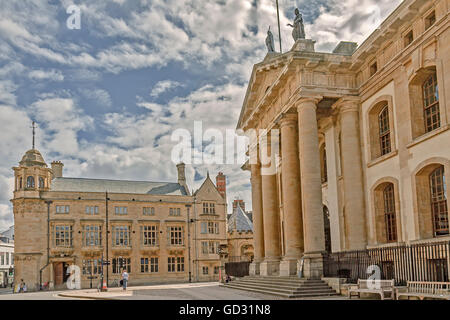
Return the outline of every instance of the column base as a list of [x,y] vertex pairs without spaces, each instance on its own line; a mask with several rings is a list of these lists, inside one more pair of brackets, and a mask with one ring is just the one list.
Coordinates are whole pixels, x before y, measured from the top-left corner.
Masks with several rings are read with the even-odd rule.
[[[322,278],[324,273],[323,272],[324,262],[322,253],[312,253],[308,254],[305,254],[303,257],[304,262],[303,265],[303,271],[302,273],[304,278],[317,280]],[[301,263],[299,263],[299,268],[301,268]]]
[[270,261],[263,261],[260,265],[260,275],[263,276],[271,276],[275,275],[275,276],[279,275],[280,267],[280,261],[274,260]]
[[260,275],[260,262],[252,262],[249,267],[249,272],[250,276],[253,276]]
[[290,276],[297,275],[298,269],[298,259],[292,258],[285,258],[287,259],[283,259],[280,264],[280,270],[279,275],[282,276]]

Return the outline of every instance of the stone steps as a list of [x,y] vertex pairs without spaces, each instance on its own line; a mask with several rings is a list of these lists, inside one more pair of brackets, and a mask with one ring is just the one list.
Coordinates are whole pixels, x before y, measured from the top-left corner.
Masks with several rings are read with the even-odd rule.
[[334,296],[338,294],[324,282],[320,280],[307,280],[294,277],[278,277],[274,276],[268,277],[261,277],[249,276],[237,280],[227,284],[223,284],[222,286],[229,288],[273,295],[289,298],[308,298],[315,297]]
[[332,290],[322,291],[314,291],[294,292],[290,290],[274,290],[270,287],[269,289],[265,288],[250,286],[244,286],[239,284],[233,283],[235,284],[226,284],[221,286],[229,288],[240,290],[265,294],[279,296],[287,298],[303,298],[322,297],[337,296],[336,292]]

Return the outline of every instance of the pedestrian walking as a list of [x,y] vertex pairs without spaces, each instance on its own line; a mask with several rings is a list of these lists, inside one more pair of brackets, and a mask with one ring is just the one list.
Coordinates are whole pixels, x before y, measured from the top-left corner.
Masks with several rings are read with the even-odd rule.
[[123,269],[122,276],[122,280],[121,278],[123,285],[123,290],[126,290],[127,289],[127,285],[129,277],[129,275],[126,271],[126,269]]

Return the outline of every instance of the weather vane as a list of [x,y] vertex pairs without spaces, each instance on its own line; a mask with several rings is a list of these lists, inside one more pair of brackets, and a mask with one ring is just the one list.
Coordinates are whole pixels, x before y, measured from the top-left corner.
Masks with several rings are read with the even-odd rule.
[[37,127],[38,126],[36,124],[34,120],[32,123],[31,129],[32,127],[32,148],[34,151],[35,147],[35,134],[36,134],[35,130]]

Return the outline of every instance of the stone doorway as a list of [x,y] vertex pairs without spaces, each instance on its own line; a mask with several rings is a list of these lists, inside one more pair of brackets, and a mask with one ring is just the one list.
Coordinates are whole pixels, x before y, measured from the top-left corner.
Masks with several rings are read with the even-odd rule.
[[55,289],[59,289],[66,288],[66,282],[70,275],[67,272],[68,266],[69,268],[69,263],[67,262],[57,262],[53,264],[54,276],[54,281]]

